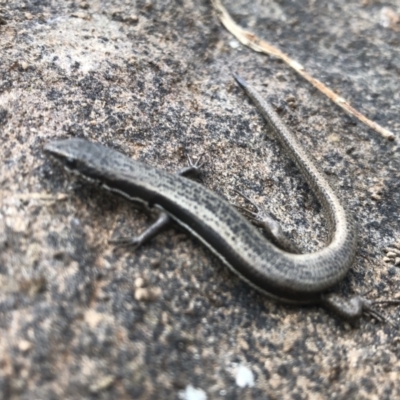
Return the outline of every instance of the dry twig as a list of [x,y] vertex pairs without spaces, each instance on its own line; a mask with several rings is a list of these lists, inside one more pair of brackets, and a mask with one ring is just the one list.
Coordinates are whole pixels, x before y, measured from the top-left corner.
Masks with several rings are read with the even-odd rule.
[[221,22],[229,32],[235,36],[241,43],[256,51],[275,56],[283,61],[325,95],[349,114],[353,116],[363,123],[377,132],[387,139],[393,141],[395,138],[394,134],[389,130],[372,121],[351,106],[345,99],[338,95],[318,80],[306,72],[301,64],[294,60],[277,48],[265,41],[260,39],[252,33],[243,29],[238,25],[234,21],[219,0],[211,0]]

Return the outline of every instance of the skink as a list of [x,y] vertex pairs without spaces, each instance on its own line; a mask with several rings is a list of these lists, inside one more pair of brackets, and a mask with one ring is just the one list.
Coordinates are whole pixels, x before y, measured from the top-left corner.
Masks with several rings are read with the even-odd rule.
[[119,194],[130,200],[143,203],[150,208],[155,207],[167,215],[161,225],[165,225],[170,218],[198,239],[220,258],[222,262],[251,286],[271,297],[281,301],[298,304],[323,303],[349,320],[356,320],[364,311],[381,320],[383,316],[371,307],[373,303],[357,296],[346,300],[328,292],[344,278],[352,263],[356,249],[356,231],[354,223],[327,182],[295,138],[269,104],[265,102],[257,92],[241,78],[235,75],[236,79],[270,125],[289,156],[294,161],[325,210],[329,227],[329,243],[325,248],[309,254],[294,254],[284,250],[266,240],[262,233],[237,210],[225,200],[200,184],[181,175],[174,175],[133,160],[112,149],[78,138],[54,141],[47,144],[44,149],[45,153],[62,164],[65,168],[98,184],[103,188]]

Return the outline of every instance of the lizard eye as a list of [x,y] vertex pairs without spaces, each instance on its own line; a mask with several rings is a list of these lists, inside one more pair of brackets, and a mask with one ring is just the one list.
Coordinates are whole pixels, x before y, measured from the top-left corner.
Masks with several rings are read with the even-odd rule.
[[71,170],[73,170],[77,168],[77,161],[75,159],[71,158],[67,158],[65,161],[65,167]]

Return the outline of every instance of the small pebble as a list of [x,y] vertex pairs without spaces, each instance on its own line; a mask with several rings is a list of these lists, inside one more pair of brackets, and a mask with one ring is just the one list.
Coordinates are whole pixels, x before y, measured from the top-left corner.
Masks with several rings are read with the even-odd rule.
[[135,288],[143,288],[145,286],[145,282],[143,278],[139,277],[135,279],[134,284]]
[[18,343],[18,347],[21,352],[25,352],[31,349],[33,345],[32,344],[32,343],[26,340],[22,340]]
[[160,288],[137,288],[135,291],[134,296],[137,301],[152,301],[157,300],[160,296],[162,292]]

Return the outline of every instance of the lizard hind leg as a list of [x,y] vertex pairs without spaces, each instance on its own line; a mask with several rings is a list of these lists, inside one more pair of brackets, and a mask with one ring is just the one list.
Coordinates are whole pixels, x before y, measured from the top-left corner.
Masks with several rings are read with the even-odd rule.
[[357,295],[349,298],[345,298],[335,293],[330,293],[322,295],[321,300],[322,304],[337,314],[344,319],[351,323],[353,323],[360,319],[363,314],[371,316],[380,322],[384,322],[398,328],[398,325],[392,321],[382,313],[374,308],[374,305],[379,304],[397,305],[400,304],[400,300],[393,300],[371,301],[367,299],[363,296]]
[[281,249],[293,254],[301,254],[301,251],[284,232],[279,222],[273,217],[268,213],[263,210],[255,203],[248,197],[241,192],[237,190],[234,191],[238,194],[251,204],[256,210],[256,212],[251,211],[247,208],[240,206],[235,206],[238,208],[245,211],[249,215],[251,220],[254,224],[262,229],[266,237],[278,247]]

